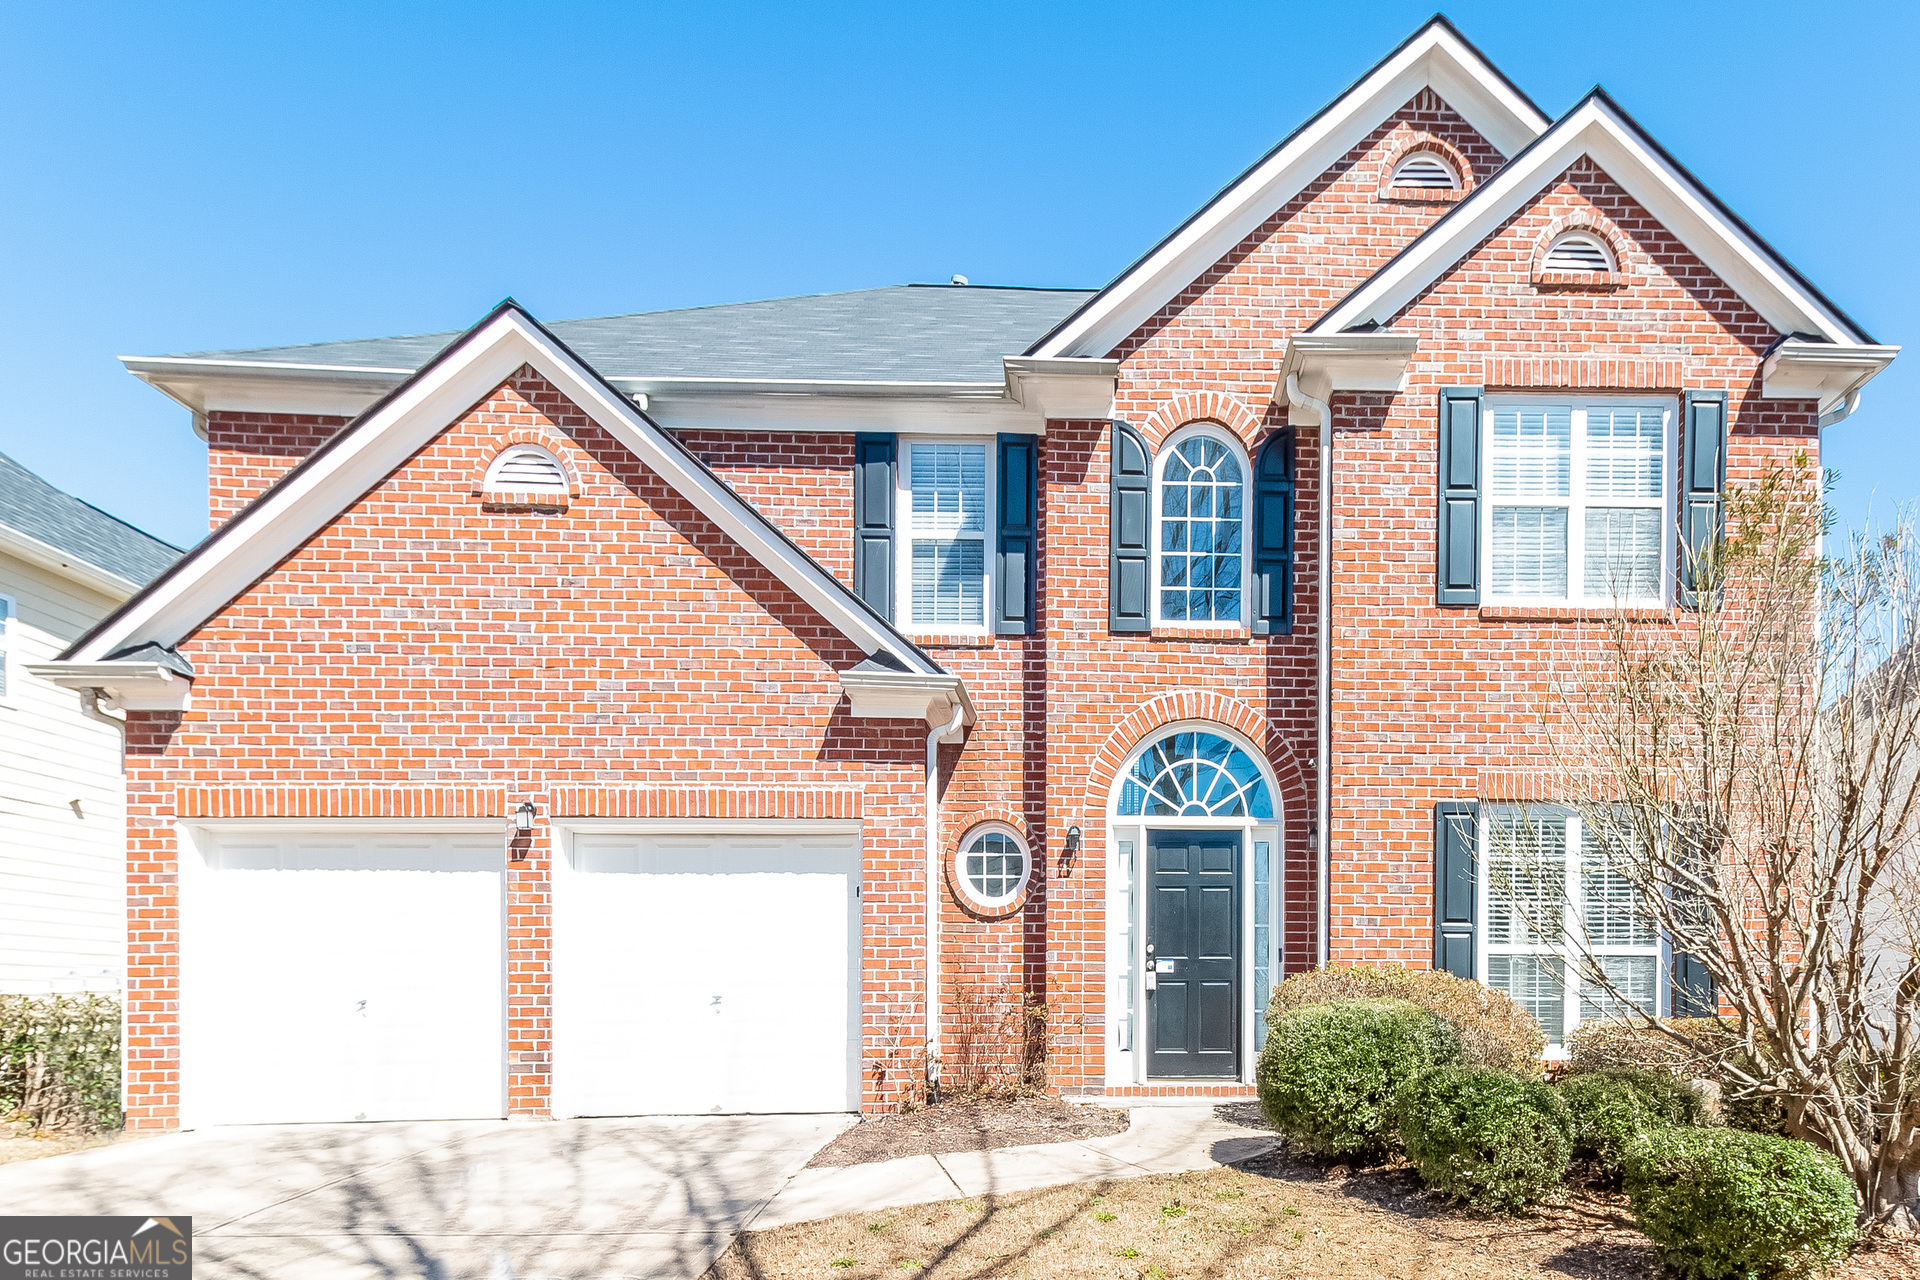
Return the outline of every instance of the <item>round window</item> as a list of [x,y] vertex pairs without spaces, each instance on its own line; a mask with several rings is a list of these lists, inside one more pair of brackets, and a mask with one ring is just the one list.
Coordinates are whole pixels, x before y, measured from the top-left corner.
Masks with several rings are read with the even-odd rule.
[[1010,829],[994,826],[971,833],[961,844],[958,861],[959,883],[968,898],[981,907],[1000,907],[1012,902],[1027,884],[1031,864],[1022,842]]

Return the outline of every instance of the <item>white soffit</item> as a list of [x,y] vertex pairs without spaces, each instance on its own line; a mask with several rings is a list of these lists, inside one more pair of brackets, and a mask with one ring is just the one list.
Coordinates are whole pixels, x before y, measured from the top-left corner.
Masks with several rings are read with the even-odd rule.
[[1445,21],[1436,18],[1226,189],[1186,223],[1030,350],[1032,357],[1103,356],[1316,179],[1422,89],[1431,88],[1506,156],[1514,156],[1546,130],[1550,121]]
[[1690,176],[1669,158],[1601,91],[1596,90],[1527,150],[1469,196],[1308,330],[1312,334],[1330,334],[1388,322],[1578,159],[1589,157],[1780,333],[1812,334],[1838,345],[1870,345],[1870,339],[1798,276],[1782,259],[1722,207]]
[[763,517],[674,444],[624,396],[612,389],[516,306],[505,304],[303,463],[75,646],[64,661],[95,662],[130,645],[150,643],[173,647],[340,514],[519,368],[529,364],[866,653],[889,652],[911,671],[932,676],[946,673],[852,597],[829,573],[777,533]]

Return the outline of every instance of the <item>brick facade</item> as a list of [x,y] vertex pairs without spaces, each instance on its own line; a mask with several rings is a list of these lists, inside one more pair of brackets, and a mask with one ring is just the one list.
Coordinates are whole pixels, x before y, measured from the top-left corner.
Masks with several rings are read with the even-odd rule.
[[[858,817],[864,833],[865,1107],[887,1107],[913,1091],[924,1002],[923,725],[852,720],[834,678],[863,655],[532,370],[520,371],[181,644],[198,673],[187,714],[135,713],[129,733],[128,1126],[166,1129],[177,1120],[178,913],[175,817],[497,815],[532,797],[542,825],[509,872],[509,1098],[515,1115],[546,1112],[551,1028],[548,816]],[[949,884],[942,896],[943,1017],[949,1025],[1009,986],[1049,1003],[1055,1088],[1097,1091],[1106,1076],[1107,797],[1126,758],[1163,726],[1198,720],[1224,726],[1261,752],[1278,785],[1285,970],[1309,968],[1319,945],[1312,836],[1319,767],[1331,769],[1331,958],[1430,964],[1434,803],[1528,792],[1541,747],[1535,717],[1553,665],[1601,636],[1580,611],[1437,607],[1433,602],[1438,387],[1728,391],[1734,479],[1818,444],[1813,402],[1759,402],[1756,373],[1775,332],[1591,163],[1581,161],[1417,298],[1393,328],[1421,339],[1404,392],[1335,398],[1332,756],[1315,759],[1318,603],[1327,587],[1318,486],[1325,460],[1311,428],[1297,433],[1296,619],[1289,635],[1112,634],[1108,625],[1109,423],[1050,421],[1040,451],[1037,622],[1031,637],[923,639],[932,657],[964,680],[980,719],[964,743],[941,749],[943,867],[974,826],[1002,822],[1024,836],[1040,869],[1025,895],[998,913],[976,910]],[[1423,148],[1448,158],[1472,190],[1506,159],[1430,89],[1422,91],[1122,342],[1115,411],[1158,447],[1190,423],[1215,423],[1252,454],[1287,421],[1273,388],[1285,343],[1391,259],[1459,199],[1390,186],[1393,165]],[[852,576],[852,433],[687,431],[682,442],[844,583]],[[341,426],[339,418],[209,414],[211,519],[218,526]],[[484,502],[474,480],[501,445],[537,439],[562,457],[579,491],[551,509]],[[1576,225],[1606,237],[1621,261],[1601,287],[1573,288],[1536,270],[1544,242]]]

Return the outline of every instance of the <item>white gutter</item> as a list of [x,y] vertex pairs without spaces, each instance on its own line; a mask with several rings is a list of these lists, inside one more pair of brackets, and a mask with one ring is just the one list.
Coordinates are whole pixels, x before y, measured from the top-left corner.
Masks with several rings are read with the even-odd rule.
[[1286,391],[1291,404],[1316,413],[1320,429],[1319,478],[1321,561],[1317,637],[1317,696],[1318,704],[1315,764],[1316,783],[1317,905],[1317,967],[1325,967],[1329,962],[1330,902],[1329,879],[1330,857],[1330,739],[1331,633],[1333,570],[1333,433],[1331,408],[1326,401],[1308,396],[1299,389],[1297,373],[1287,374]]
[[925,1037],[926,1075],[930,1090],[938,1082],[940,1044],[939,995],[940,891],[941,869],[940,821],[938,803],[938,749],[942,740],[960,730],[966,715],[966,707],[956,706],[951,722],[929,733],[926,748],[926,1015]]
[[65,577],[115,601],[123,601],[139,590],[139,585],[10,526],[0,524],[0,550]]

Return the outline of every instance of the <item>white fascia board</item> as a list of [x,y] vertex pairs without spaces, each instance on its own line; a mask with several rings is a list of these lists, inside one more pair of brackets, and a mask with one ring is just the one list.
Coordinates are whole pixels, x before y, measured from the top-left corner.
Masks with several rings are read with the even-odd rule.
[[1604,99],[1595,96],[1568,114],[1532,147],[1472,193],[1427,232],[1314,325],[1309,334],[1339,333],[1370,322],[1384,325],[1578,159],[1589,157],[1780,333],[1816,333],[1837,344],[1862,345],[1849,324],[1780,267],[1774,256],[1721,212],[1690,180],[1641,140]]
[[103,691],[110,709],[139,711],[156,710],[184,710],[189,707],[192,681],[159,663],[130,661],[110,661],[94,662],[69,660],[26,665],[29,674],[64,688],[76,690],[98,689]]
[[1762,399],[1817,399],[1822,418],[1833,413],[1892,362],[1901,349],[1897,346],[1875,345],[1847,346],[1791,339],[1781,342],[1762,364]]
[[1007,398],[1003,388],[995,388],[999,394],[990,399],[895,399],[868,397],[732,395],[728,394],[648,394],[645,407],[651,419],[675,431],[698,430],[774,432],[881,432],[982,437],[1002,433],[1043,434],[1045,422],[1036,412]]
[[1367,76],[1153,252],[1095,298],[1031,353],[1036,356],[1103,356],[1327,170],[1423,88],[1433,88],[1504,155],[1512,156],[1545,132],[1550,122],[1450,30],[1435,22]]
[[141,642],[173,647],[352,504],[518,369],[528,363],[866,653],[885,651],[927,676],[945,674],[851,599],[828,573],[774,533],[753,509],[674,446],[626,397],[613,390],[514,310],[503,311],[399,390],[373,415],[314,455],[87,640],[72,658],[86,662]]
[[0,524],[0,552],[54,573],[118,603],[130,597],[139,589],[137,584],[114,574],[10,526]]
[[1048,420],[1099,420],[1113,417],[1120,363],[1117,359],[1073,357],[1008,357],[1004,359],[1006,395],[1039,417],[1042,423]]
[[963,709],[963,723],[970,726],[976,722],[976,713],[962,681],[953,675],[929,676],[903,672],[881,672],[850,670],[838,674],[855,718],[900,719],[924,720],[930,726],[944,725],[951,720],[956,707]]
[[198,415],[214,412],[267,412],[354,417],[413,375],[414,370],[373,367],[310,365],[286,362],[219,361],[185,357],[122,357],[121,362],[131,373]]

